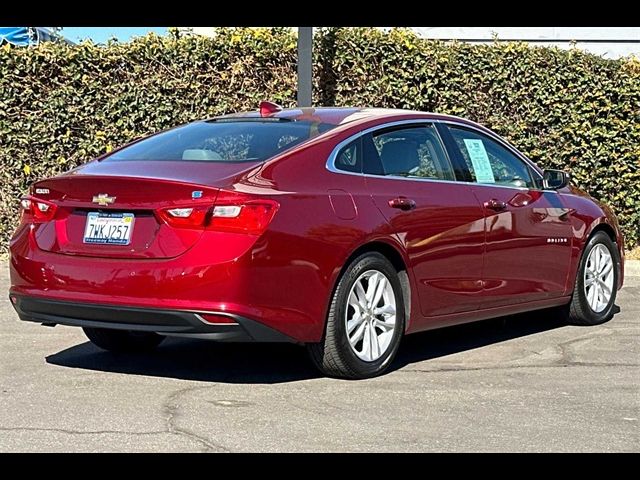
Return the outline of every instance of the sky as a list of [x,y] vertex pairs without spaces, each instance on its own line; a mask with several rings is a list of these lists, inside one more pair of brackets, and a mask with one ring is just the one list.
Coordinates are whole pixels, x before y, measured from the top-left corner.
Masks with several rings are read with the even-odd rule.
[[110,38],[115,37],[121,42],[125,42],[136,36],[142,36],[151,31],[161,35],[167,33],[167,27],[63,27],[61,33],[63,36],[76,43],[88,38],[92,39],[94,43],[105,43]]

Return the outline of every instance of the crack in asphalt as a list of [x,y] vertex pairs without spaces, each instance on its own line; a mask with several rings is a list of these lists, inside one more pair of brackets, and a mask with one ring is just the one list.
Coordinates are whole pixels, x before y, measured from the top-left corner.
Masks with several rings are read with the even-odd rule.
[[403,369],[397,371],[400,373],[432,373],[453,372],[476,371],[505,370],[531,368],[556,368],[579,367],[640,367],[640,364],[626,363],[608,363],[586,362],[571,362],[569,363],[558,363],[545,365],[535,364],[500,366],[495,366],[489,365],[485,367],[458,367],[431,369]]
[[185,428],[180,427],[175,423],[179,415],[179,400],[182,396],[197,390],[204,389],[213,388],[213,385],[203,386],[187,387],[176,391],[170,395],[162,405],[162,409],[165,415],[167,429],[142,432],[135,432],[119,430],[95,430],[91,431],[56,428],[24,427],[0,427],[0,431],[10,432],[17,431],[48,432],[52,432],[73,435],[106,435],[110,434],[139,436],[168,434],[183,437],[195,442],[203,446],[205,452],[215,451],[216,452],[232,452],[227,448],[213,442],[209,439]]
[[608,327],[601,327],[601,330],[581,337],[573,338],[557,344],[556,347],[560,354],[560,358],[553,363],[560,365],[571,365],[581,363],[574,360],[575,356],[575,353],[570,351],[570,347],[576,344],[581,343],[590,342],[595,340],[600,337],[614,335],[615,331]]
[[[427,373],[478,371],[503,370],[530,368],[555,368],[578,367],[640,367],[640,364],[635,363],[595,362],[586,362],[574,360],[575,354],[570,351],[570,347],[578,343],[589,342],[595,340],[599,337],[614,335],[618,336],[619,332],[609,327],[601,327],[601,331],[592,333],[588,335],[570,339],[559,343],[553,347],[559,351],[559,358],[554,360],[547,364],[542,363],[534,364],[489,365],[474,367],[460,367],[456,366],[427,369],[402,369],[398,372]],[[507,360],[507,362],[516,362],[531,355],[528,354],[523,357]]]
[[215,387],[215,385],[208,385],[204,386],[199,386],[187,387],[180,389],[169,395],[162,405],[163,411],[165,415],[167,428],[169,433],[186,437],[201,444],[205,447],[204,452],[213,451],[231,453],[231,450],[219,444],[214,443],[210,439],[185,428],[180,427],[175,423],[179,416],[179,398],[187,394],[199,390],[209,389]]
[[54,432],[72,435],[92,435],[115,434],[136,435],[134,436],[153,435],[172,433],[166,430],[142,432],[135,432],[115,430],[108,430],[86,431],[57,428],[24,427],[0,427],[0,431],[31,431]]

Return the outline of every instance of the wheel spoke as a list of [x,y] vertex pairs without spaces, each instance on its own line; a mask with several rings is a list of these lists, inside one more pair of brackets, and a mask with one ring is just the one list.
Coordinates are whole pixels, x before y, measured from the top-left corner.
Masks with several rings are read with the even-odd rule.
[[597,288],[596,293],[597,291],[596,298],[596,311],[600,311],[601,309],[601,305],[603,302],[603,291],[600,283],[595,284]]
[[357,329],[349,339],[350,344],[355,348],[355,345],[363,338],[366,328],[366,323],[362,322],[361,322],[359,327]]
[[604,295],[607,302],[608,304],[608,299],[610,298],[611,294],[611,289],[603,282],[599,282],[599,286]]
[[355,290],[351,292],[349,299],[349,304],[359,316],[362,316],[366,308],[359,300]]
[[385,304],[385,305],[381,307],[375,308],[373,310],[374,315],[376,315],[391,316],[396,314],[396,307],[390,304]]
[[362,317],[360,312],[356,311],[353,316],[352,319],[347,321],[347,334],[351,336],[351,334],[355,328],[363,322],[363,317]]
[[584,284],[585,288],[591,286],[596,280],[596,278],[592,276],[585,279],[585,283]]
[[375,359],[379,357],[380,354],[379,351],[378,336],[373,325],[370,324],[368,328],[369,328],[370,331],[369,336],[371,344],[371,359]]
[[363,323],[363,329],[364,331],[362,345],[362,349],[361,353],[363,357],[367,361],[371,359],[371,331],[367,323]]
[[603,301],[603,292],[600,283],[597,283],[596,286],[596,300],[597,310],[599,310],[600,305]]
[[382,276],[380,276],[378,282],[376,290],[371,303],[371,307],[377,307],[378,304],[383,295],[387,282],[386,278]]
[[597,283],[594,283],[587,291],[587,300],[592,309],[595,309],[594,300],[594,299],[596,292],[597,287]]
[[356,296],[358,302],[361,308],[362,309],[366,309],[367,301],[366,297],[366,293],[363,286],[361,281],[357,281],[353,292]]
[[376,291],[380,275],[380,274],[376,272],[369,277],[368,281],[368,285],[366,293],[366,298],[367,304],[371,304]]
[[388,323],[378,319],[376,319],[374,323],[377,326],[381,328],[385,331],[389,331],[394,329],[395,327],[395,323]]
[[600,272],[598,273],[602,274],[605,269],[612,263],[610,254],[606,251],[602,253],[600,266]]
[[613,262],[609,261],[608,260],[600,273],[601,278],[602,277],[605,277],[613,268]]

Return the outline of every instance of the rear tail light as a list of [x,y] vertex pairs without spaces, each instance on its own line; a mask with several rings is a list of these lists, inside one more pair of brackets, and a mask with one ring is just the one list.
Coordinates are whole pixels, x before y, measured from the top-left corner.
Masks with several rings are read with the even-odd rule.
[[160,210],[159,215],[164,222],[173,227],[184,228],[201,228],[205,226],[207,218],[209,214],[210,206],[199,206],[176,208]]
[[42,222],[46,222],[51,220],[55,217],[57,206],[53,203],[32,197],[26,197],[19,200],[24,214],[27,219],[35,223]]
[[187,206],[160,210],[158,213],[162,220],[170,226],[180,228],[202,229],[259,235],[263,232],[272,220],[279,206],[277,202],[269,199],[258,199],[230,192],[220,192],[214,206]]
[[235,218],[239,216],[242,210],[242,206],[216,206],[213,210],[213,217],[224,218]]
[[172,209],[168,210],[168,214],[173,217],[176,218],[186,218],[190,217],[194,210],[194,208],[175,208],[177,209]]

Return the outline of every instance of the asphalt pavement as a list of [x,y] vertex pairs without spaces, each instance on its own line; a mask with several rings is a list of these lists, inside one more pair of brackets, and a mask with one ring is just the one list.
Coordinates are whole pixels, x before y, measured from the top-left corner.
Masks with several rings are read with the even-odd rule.
[[123,452],[205,451],[210,452],[275,451],[387,452],[404,451],[640,451],[640,268],[631,268],[618,298],[619,311],[609,323],[595,327],[566,327],[553,311],[542,311],[413,335],[406,337],[390,374],[370,380],[348,381],[323,378],[311,367],[303,348],[294,345],[220,344],[197,340],[169,339],[153,354],[113,355],[90,345],[80,329],[60,326],[52,328],[19,321],[8,300],[8,269],[4,261],[0,275],[0,335],[0,452],[118,451]]

